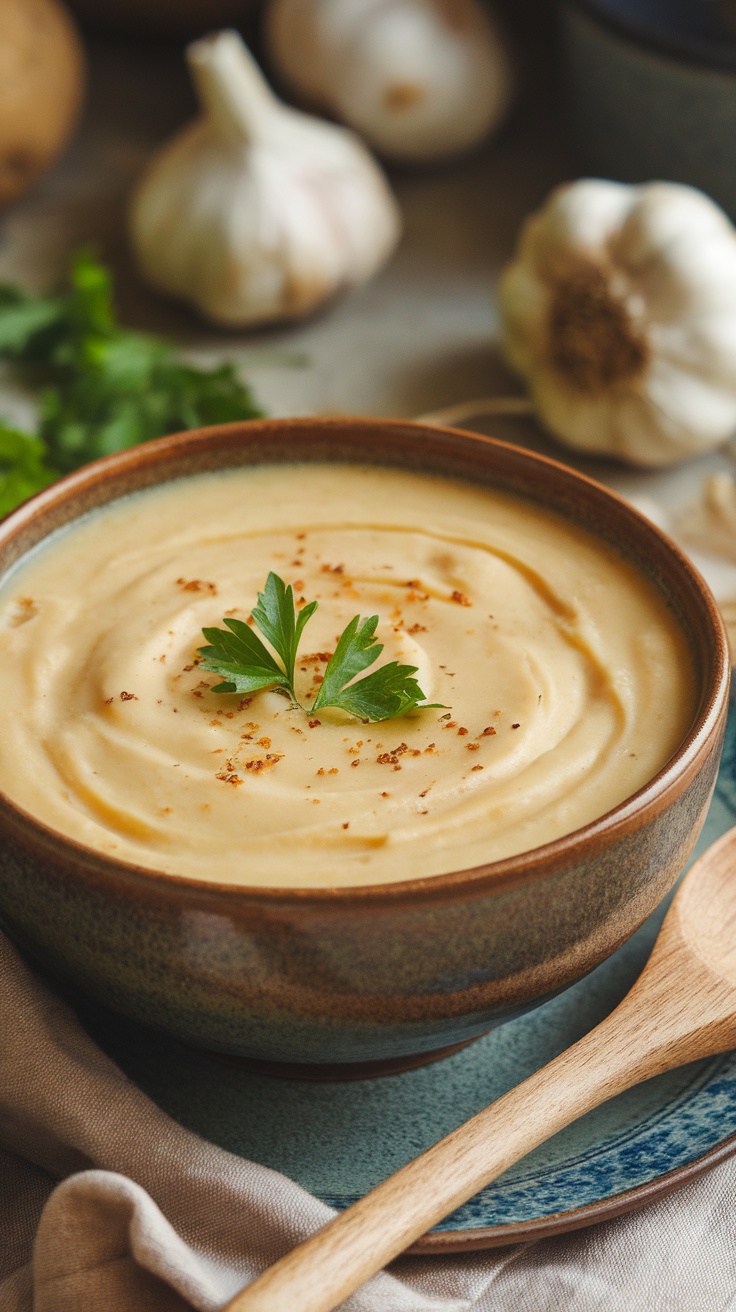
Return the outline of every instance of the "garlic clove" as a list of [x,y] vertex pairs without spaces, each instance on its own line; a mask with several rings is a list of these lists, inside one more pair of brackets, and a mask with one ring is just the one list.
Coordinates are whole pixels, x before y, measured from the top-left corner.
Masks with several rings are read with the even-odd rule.
[[552,279],[563,276],[574,268],[600,258],[601,251],[614,241],[620,227],[629,215],[632,203],[631,190],[623,184],[594,180],[583,180],[572,187],[561,187],[554,192],[542,215],[534,215],[524,224],[520,245],[520,259],[532,262],[540,275]]
[[[613,409],[606,400],[588,396],[560,388],[558,379],[553,371],[542,370],[536,377],[532,395],[537,412],[549,431],[565,440],[569,445],[582,451],[604,451],[614,449],[615,418]],[[594,434],[595,446],[590,443]]]
[[237,33],[224,32],[192,44],[186,53],[204,113],[158,152],[138,186],[131,208],[131,237],[141,271],[156,287],[188,301],[213,322],[235,327],[307,315],[341,290],[370,278],[391,254],[400,232],[399,210],[377,165],[353,134],[288,108],[275,97]]
[[634,393],[626,395],[618,404],[612,407],[612,420],[610,428],[610,442],[600,448],[602,454],[610,453],[627,462],[645,468],[655,468],[677,462],[691,454],[687,431],[666,415],[658,415],[656,426],[652,424],[652,402],[648,397]]
[[733,233],[690,241],[683,235],[669,244],[666,260],[651,261],[648,273],[658,312],[662,315],[674,315],[721,311],[731,313],[736,295],[736,250]]
[[[700,449],[707,450],[719,440],[723,430],[732,431],[736,423],[733,390],[716,385],[693,372],[657,357],[652,362],[647,374],[644,392],[658,412],[660,423],[671,425],[670,431],[692,435],[696,430]],[[693,454],[696,449],[690,435],[690,446]]]
[[506,270],[500,288],[501,307],[504,321],[504,350],[509,363],[524,376],[534,370],[535,360],[543,354],[545,346],[550,303],[548,288],[536,275],[527,263],[519,261]]
[[652,325],[649,333],[656,344],[656,353],[664,360],[684,370],[696,369],[700,376],[716,384],[736,362],[736,318],[723,312],[700,317]]
[[381,153],[398,159],[419,161],[439,159],[466,151],[487,136],[503,117],[511,99],[512,73],[505,45],[488,10],[475,0],[336,0],[271,0],[266,16],[266,39],[274,64],[291,86],[308,101],[330,110],[356,130]]
[[656,182],[634,190],[639,194],[631,199],[628,217],[622,222],[620,232],[613,251],[615,258],[624,259],[632,268],[645,266],[651,260],[669,259],[674,243],[692,246],[696,243],[704,243],[732,236],[732,225],[723,211],[703,193],[682,184]]

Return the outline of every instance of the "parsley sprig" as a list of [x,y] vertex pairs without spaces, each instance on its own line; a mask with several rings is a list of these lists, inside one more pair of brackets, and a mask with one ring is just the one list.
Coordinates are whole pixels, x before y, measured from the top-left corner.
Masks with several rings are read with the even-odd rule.
[[116,314],[112,273],[89,251],[78,252],[72,259],[67,286],[58,292],[39,296],[13,285],[0,283],[0,358],[22,369],[25,381],[40,389],[40,415],[37,435],[22,433],[0,419],[0,515],[63,474],[93,459],[165,434],[201,426],[257,417],[262,413],[232,362],[202,370],[179,359],[172,344],[154,335],[129,330],[121,325]]
[[310,708],[302,706],[295,693],[294,675],[298,645],[307,622],[317,609],[318,601],[312,601],[297,612],[292,587],[271,571],[252,613],[253,620],[278,656],[279,662],[248,624],[233,618],[224,618],[226,629],[203,628],[208,645],[199,649],[201,668],[220,675],[224,681],[213,687],[213,692],[248,694],[267,687],[284,692],[296,707],[314,713],[329,707],[339,708],[365,721],[373,722],[397,718],[414,709],[447,708],[435,703],[429,703],[414,676],[418,668],[393,661],[354,681],[358,675],[375,663],[384,647],[375,637],[378,615],[362,620],[358,615],[346,626],[328,663],[316,698]]

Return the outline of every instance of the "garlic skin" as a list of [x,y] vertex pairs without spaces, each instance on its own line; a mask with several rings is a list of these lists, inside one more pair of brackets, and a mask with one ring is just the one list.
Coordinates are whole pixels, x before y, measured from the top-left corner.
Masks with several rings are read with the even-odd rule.
[[512,75],[509,57],[489,10],[477,0],[270,0],[265,25],[267,48],[279,75],[308,102],[328,110],[357,131],[382,155],[406,161],[433,161],[464,153],[486,137],[500,122],[511,99]]
[[704,478],[698,500],[687,507],[678,517],[677,526],[679,535],[686,544],[695,547],[711,556],[719,556],[736,564],[736,481],[730,473],[721,472]]
[[286,107],[271,92],[250,53],[235,32],[225,31],[189,45],[186,55],[204,113],[162,148],[145,172],[133,198],[130,221],[132,243],[142,275],[162,291],[192,303],[209,321],[236,328],[308,315],[340,291],[371,278],[391,254],[401,232],[398,207],[378,166],[352,133]]
[[736,431],[736,230],[718,206],[696,188],[661,182],[633,186],[598,180],[582,180],[554,191],[541,210],[526,221],[515,257],[503,274],[500,292],[503,349],[510,363],[526,380],[539,417],[552,433],[572,447],[650,467],[672,464],[718,446]]

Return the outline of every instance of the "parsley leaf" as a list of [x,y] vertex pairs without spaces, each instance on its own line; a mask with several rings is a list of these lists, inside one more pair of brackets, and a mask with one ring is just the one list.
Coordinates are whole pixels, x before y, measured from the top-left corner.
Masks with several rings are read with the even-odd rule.
[[51,328],[58,324],[62,304],[60,298],[33,297],[12,286],[0,284],[0,354],[13,358],[30,358],[30,344],[32,340],[41,338]]
[[317,710],[323,706],[338,705],[341,692],[352,679],[375,662],[383,651],[383,647],[374,636],[378,621],[378,615],[362,621],[357,615],[346,627],[326,668],[322,684],[312,709]]
[[217,692],[228,692],[249,693],[265,687],[277,685],[289,689],[290,683],[284,671],[258,637],[245,622],[227,617],[224,621],[230,631],[213,628],[203,628],[204,635],[210,645],[199,649],[199,655],[205,658],[202,662],[202,667],[222,676],[226,681],[212,689]]
[[116,319],[111,272],[89,252],[81,251],[72,260],[68,288],[56,295],[37,296],[9,284],[0,284],[0,357],[22,365],[30,382],[42,386],[39,436],[20,434],[15,458],[7,442],[0,452],[0,507],[3,514],[44,485],[39,471],[29,479],[27,462],[33,448],[43,468],[46,454],[54,471],[46,482],[93,459],[175,431],[261,416],[262,412],[230,363],[203,370],[178,360],[173,346],[154,336],[123,329]]
[[258,602],[252,613],[253,618],[261,631],[274,648],[283,661],[288,685],[293,689],[296,652],[305,625],[318,606],[316,601],[309,603],[297,614],[291,585],[287,586],[279,576],[270,571],[263,593],[258,593]]
[[248,625],[233,619],[224,619],[229,631],[213,628],[202,629],[210,645],[199,649],[202,668],[221,675],[225,681],[212,688],[217,693],[249,693],[269,686],[289,695],[294,706],[314,712],[327,707],[337,707],[361,719],[374,722],[399,717],[414,709],[446,708],[440,704],[426,703],[425,696],[414,676],[418,668],[393,661],[361,679],[353,680],[376,661],[384,648],[375,637],[378,615],[362,620],[357,615],[347,625],[327,666],[319,692],[311,708],[301,707],[294,688],[294,672],[297,650],[305,626],[319,604],[314,600],[297,612],[292,587],[271,571],[251,616],[280,659],[280,665]]
[[[445,708],[435,703],[426,703],[425,696],[418,683],[413,677],[418,668],[393,661],[349,686],[340,688],[329,700],[325,700],[318,705],[338,707],[364,720],[375,721],[397,718],[414,709]],[[315,702],[313,710],[320,709]]]

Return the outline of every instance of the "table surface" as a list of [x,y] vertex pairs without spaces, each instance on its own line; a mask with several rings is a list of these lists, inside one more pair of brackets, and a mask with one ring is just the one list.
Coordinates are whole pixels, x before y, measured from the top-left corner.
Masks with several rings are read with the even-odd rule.
[[[523,220],[557,183],[578,176],[579,168],[554,57],[553,31],[538,0],[515,0],[506,7],[515,32],[519,87],[515,107],[497,137],[471,156],[448,166],[388,171],[404,215],[405,234],[391,262],[369,285],[340,299],[306,322],[251,333],[215,332],[188,311],[147,288],[135,273],[126,234],[126,209],[135,180],[156,148],[196,111],[180,47],[89,36],[89,84],[83,123],[70,148],[38,187],[0,217],[0,276],[41,290],[62,277],[71,249],[92,242],[115,270],[118,306],[125,324],[171,335],[190,358],[206,364],[229,358],[239,363],[264,409],[271,415],[361,414],[409,418],[473,398],[519,393],[520,385],[503,362],[499,351],[496,291],[500,271],[512,253]],[[607,461],[582,459],[566,452],[529,420],[495,419],[471,425],[565,460],[649,508],[656,501],[661,521],[692,499],[703,476],[720,468],[734,469],[733,455],[717,453],[666,473],[644,474]],[[6,370],[0,369],[0,413],[30,427],[35,404]],[[736,598],[736,566],[695,556],[720,598]]]

